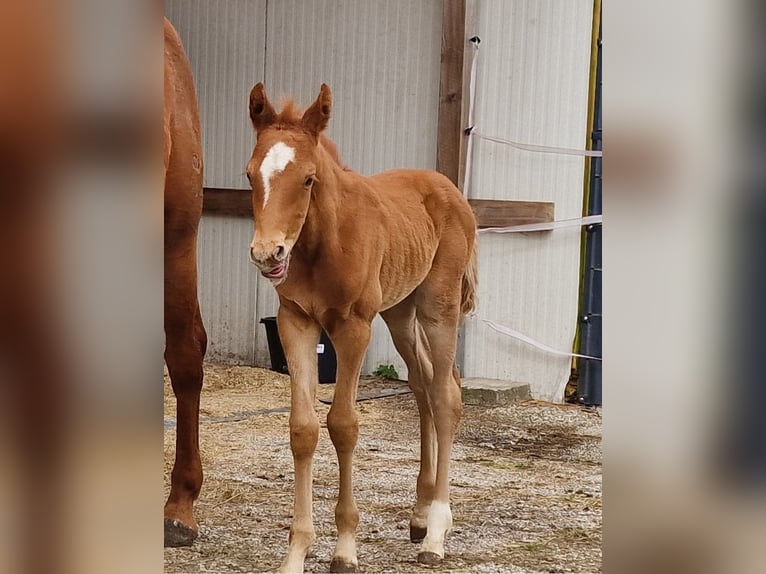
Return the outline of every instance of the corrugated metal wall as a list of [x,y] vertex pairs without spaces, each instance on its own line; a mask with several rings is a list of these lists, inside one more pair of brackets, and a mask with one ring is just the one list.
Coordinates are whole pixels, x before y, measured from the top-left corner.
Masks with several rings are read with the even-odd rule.
[[[484,133],[521,142],[582,149],[586,141],[590,43],[593,9],[593,0],[468,0],[468,20],[475,22],[475,29],[467,29],[467,37],[477,34],[481,39],[477,76],[475,126]],[[480,242],[480,282],[478,315],[509,326],[555,348],[570,351],[576,328],[579,279],[580,229],[572,228],[534,234],[482,235]],[[576,218],[582,215],[584,159],[578,157],[521,151],[508,146],[475,139],[470,194],[472,198],[554,201],[556,219]],[[536,398],[560,401],[570,373],[570,360],[543,352],[494,331],[475,318],[466,323],[466,340],[463,370],[466,375],[529,383]]]
[[[247,188],[244,166],[252,150],[254,138],[247,114],[248,94],[254,83],[262,79],[265,59],[266,0],[166,0],[165,13],[179,32],[193,68],[201,116],[205,170],[205,187]],[[268,360],[264,334],[257,331],[255,325],[259,289],[258,279],[247,257],[247,249],[252,238],[252,220],[219,216],[204,216],[199,235],[199,287],[201,308],[209,339],[207,359],[211,361],[266,365]],[[276,304],[267,309],[273,314]]]
[[231,188],[247,188],[247,181],[244,175],[244,166],[251,153],[254,140],[247,112],[248,95],[254,83],[263,79],[265,57],[266,17],[267,0],[165,0],[165,11],[181,37],[193,68],[202,123],[205,169],[205,185],[210,187]]
[[[372,173],[395,167],[435,168],[441,32],[441,0],[315,0],[167,0],[165,10],[184,41],[197,82],[203,129],[206,187],[247,188],[243,170],[255,142],[247,115],[247,97],[254,83],[263,80],[271,100],[278,101],[280,95],[293,96],[304,107],[313,101],[322,82],[328,83],[334,92],[334,107],[328,135],[338,143],[344,162],[360,173]],[[260,279],[247,260],[246,251],[252,237],[252,222],[244,219],[205,216],[201,227],[199,256],[202,311],[210,335],[209,360],[262,365],[269,363],[265,335],[256,320],[275,313],[278,304],[272,286]],[[380,319],[376,320],[372,342],[364,368],[368,372],[381,363],[394,363],[401,375],[406,372]]]

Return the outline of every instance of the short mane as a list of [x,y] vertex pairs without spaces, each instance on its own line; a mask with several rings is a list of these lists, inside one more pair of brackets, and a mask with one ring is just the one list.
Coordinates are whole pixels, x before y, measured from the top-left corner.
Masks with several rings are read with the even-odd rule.
[[282,108],[280,112],[277,116],[274,124],[277,129],[283,129],[291,127],[300,127],[304,111],[298,107],[293,99],[284,99],[280,102],[282,103]]
[[[298,107],[293,99],[286,98],[281,100],[282,108],[274,121],[274,125],[277,129],[281,129],[297,128],[301,127],[304,110]],[[351,171],[349,167],[345,166],[341,160],[338,149],[336,144],[325,135],[321,133],[319,140],[322,146],[342,169],[346,171]]]

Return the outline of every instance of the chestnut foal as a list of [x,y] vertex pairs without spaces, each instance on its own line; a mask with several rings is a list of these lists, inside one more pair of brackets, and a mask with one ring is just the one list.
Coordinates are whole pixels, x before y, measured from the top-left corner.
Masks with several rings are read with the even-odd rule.
[[334,399],[327,418],[329,434],[337,452],[340,474],[339,494],[335,514],[338,538],[331,564],[332,572],[355,572],[357,565],[355,534],[359,518],[352,487],[352,457],[359,433],[355,403],[359,376],[375,315],[379,312],[389,327],[395,346],[406,363],[420,414],[421,465],[417,483],[417,499],[411,521],[411,540],[423,542],[417,560],[434,565],[444,558],[444,538],[452,523],[449,499],[449,467],[454,434],[462,412],[460,382],[455,362],[457,332],[461,317],[473,308],[476,284],[475,218],[466,200],[447,178],[430,170],[394,170],[367,178],[342,167],[322,133],[329,121],[332,104],[331,90],[323,83],[318,98],[301,116],[290,103],[278,114],[267,98],[260,82],[250,93],[249,112],[258,140],[246,169],[252,188],[255,231],[249,258],[274,285],[279,297],[278,325],[291,377],[290,439],[295,469],[295,500],[288,552],[280,571],[302,572],[307,551],[315,539],[312,512],[312,462],[320,428],[314,404],[317,381],[316,345],[322,328],[329,334],[337,354],[337,375]]

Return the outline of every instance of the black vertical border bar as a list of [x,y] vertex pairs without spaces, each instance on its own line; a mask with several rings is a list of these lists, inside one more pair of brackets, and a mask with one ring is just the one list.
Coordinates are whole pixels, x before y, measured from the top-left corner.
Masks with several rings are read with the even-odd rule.
[[[580,322],[580,354],[598,357],[602,355],[602,224],[597,224],[586,227],[585,274]],[[602,405],[602,366],[601,361],[579,358],[578,363],[579,376],[577,394],[579,404],[586,405]],[[601,23],[599,27],[594,114],[593,119],[592,141],[594,150],[602,150],[602,50]],[[588,202],[588,215],[602,214],[602,157],[593,157],[591,163],[590,186]]]
[[763,29],[766,18],[766,5],[751,1],[743,11],[744,20],[741,57],[743,62],[740,91],[736,97],[735,117],[737,154],[743,158],[731,174],[739,178],[740,193],[733,208],[733,222],[729,227],[731,247],[727,259],[733,262],[727,287],[720,302],[728,319],[723,328],[716,327],[722,350],[716,375],[721,388],[715,390],[722,399],[721,414],[722,428],[716,428],[713,440],[718,441],[712,459],[728,483],[726,487],[742,496],[760,495],[766,485],[766,360],[764,336],[766,321],[766,173],[763,168],[766,149],[766,62],[764,56],[766,45]]

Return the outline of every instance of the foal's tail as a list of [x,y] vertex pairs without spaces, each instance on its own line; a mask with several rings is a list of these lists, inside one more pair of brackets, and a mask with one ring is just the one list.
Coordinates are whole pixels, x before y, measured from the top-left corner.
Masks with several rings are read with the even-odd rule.
[[475,241],[473,246],[468,264],[462,278],[461,295],[461,314],[464,316],[473,311],[477,305],[477,298],[476,291],[478,280],[478,270],[477,253],[478,241]]

